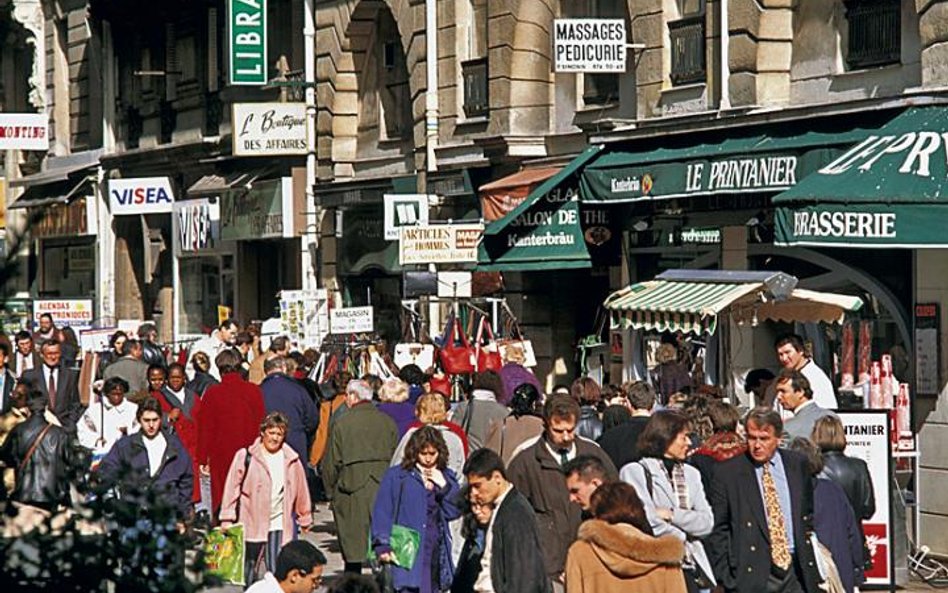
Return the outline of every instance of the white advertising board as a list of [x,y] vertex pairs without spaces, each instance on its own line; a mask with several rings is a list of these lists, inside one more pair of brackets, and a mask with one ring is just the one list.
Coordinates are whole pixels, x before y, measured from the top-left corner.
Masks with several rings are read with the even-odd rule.
[[94,319],[92,299],[35,299],[33,303],[33,315],[34,327],[38,327],[40,316],[46,313],[51,315],[54,323],[57,327],[68,326],[75,328],[87,328],[91,326]]
[[847,444],[845,454],[850,457],[861,459],[866,462],[872,481],[876,511],[874,515],[862,523],[867,543],[872,558],[873,569],[866,571],[866,585],[894,585],[894,547],[890,492],[892,455],[889,412],[885,410],[862,411],[840,411],[838,414],[845,428]]
[[49,125],[48,115],[44,113],[0,113],[0,149],[14,149],[47,151],[49,147],[48,129]]
[[370,305],[366,307],[355,307],[334,309],[330,311],[330,333],[335,334],[360,333],[373,331],[374,326],[373,315],[373,309]]
[[607,19],[578,18],[574,19],[554,19],[554,70],[559,73],[566,72],[623,73],[626,69],[626,27],[624,19]]
[[328,298],[326,289],[319,289],[314,291],[294,290],[285,290],[280,293],[280,329],[279,334],[286,336],[301,349],[318,347],[329,332]]
[[306,107],[304,103],[292,102],[288,103],[233,103],[233,120],[234,124],[233,143],[233,155],[241,156],[303,155],[307,153]]
[[439,225],[401,227],[399,241],[399,260],[401,265],[449,263],[476,263],[478,245],[483,235],[484,227],[480,224],[445,224]]
[[170,181],[167,177],[148,177],[144,178],[115,179],[108,181],[110,211],[114,215],[135,215],[157,213],[168,213],[172,212],[174,201],[174,196]]
[[427,225],[429,220],[429,203],[427,195],[411,194],[384,194],[384,239],[392,241],[399,239],[399,227],[404,226]]

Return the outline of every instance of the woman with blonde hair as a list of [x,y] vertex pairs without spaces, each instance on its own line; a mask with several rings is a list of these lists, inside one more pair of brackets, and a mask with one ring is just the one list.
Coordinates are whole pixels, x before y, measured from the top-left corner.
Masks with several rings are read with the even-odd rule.
[[417,420],[412,423],[401,439],[393,455],[391,465],[395,466],[401,463],[408,442],[415,431],[424,426],[432,426],[440,431],[446,443],[449,453],[449,468],[453,470],[456,475],[462,475],[463,467],[467,457],[468,446],[466,437],[461,427],[447,420],[447,404],[445,398],[437,393],[428,393],[419,397],[415,406],[415,413]]
[[416,420],[415,407],[409,401],[409,385],[399,378],[391,378],[384,381],[378,392],[378,397],[381,403],[377,404],[377,409],[392,418],[398,428],[398,433],[400,438],[407,432],[410,425]]

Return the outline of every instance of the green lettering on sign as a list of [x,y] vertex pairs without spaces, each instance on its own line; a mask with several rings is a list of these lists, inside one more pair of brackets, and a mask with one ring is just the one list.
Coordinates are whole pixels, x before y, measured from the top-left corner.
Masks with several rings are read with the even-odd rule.
[[230,60],[229,77],[231,85],[263,85],[267,83],[267,51],[266,0],[228,0],[228,17],[230,36]]

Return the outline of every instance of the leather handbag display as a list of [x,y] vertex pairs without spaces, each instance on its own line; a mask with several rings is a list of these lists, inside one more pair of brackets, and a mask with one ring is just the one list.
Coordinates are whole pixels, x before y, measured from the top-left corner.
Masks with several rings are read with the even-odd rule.
[[439,353],[439,358],[445,372],[449,374],[465,374],[474,372],[475,353],[466,336],[462,330],[460,320],[454,319],[453,327],[448,339]]
[[[481,319],[478,330],[475,342],[476,358],[476,371],[481,372],[489,370],[498,371],[502,368],[503,362],[491,326],[486,317]],[[487,342],[483,342],[486,336]]]

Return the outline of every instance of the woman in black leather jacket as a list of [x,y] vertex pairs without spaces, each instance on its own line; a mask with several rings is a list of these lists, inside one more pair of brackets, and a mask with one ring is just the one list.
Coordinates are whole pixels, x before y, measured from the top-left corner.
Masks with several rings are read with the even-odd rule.
[[577,424],[576,433],[580,436],[595,441],[600,437],[603,431],[603,427],[598,408],[601,401],[601,390],[596,381],[588,377],[575,379],[570,388],[571,395],[580,405],[580,417]]
[[[861,533],[863,521],[875,515],[875,502],[872,479],[865,461],[844,455],[846,444],[845,430],[838,417],[832,415],[821,418],[815,423],[812,433],[812,440],[822,451],[824,466],[821,476],[836,482],[844,491],[852,507]],[[867,555],[865,559],[867,565],[870,559]],[[864,549],[865,551],[865,536],[863,532]]]

